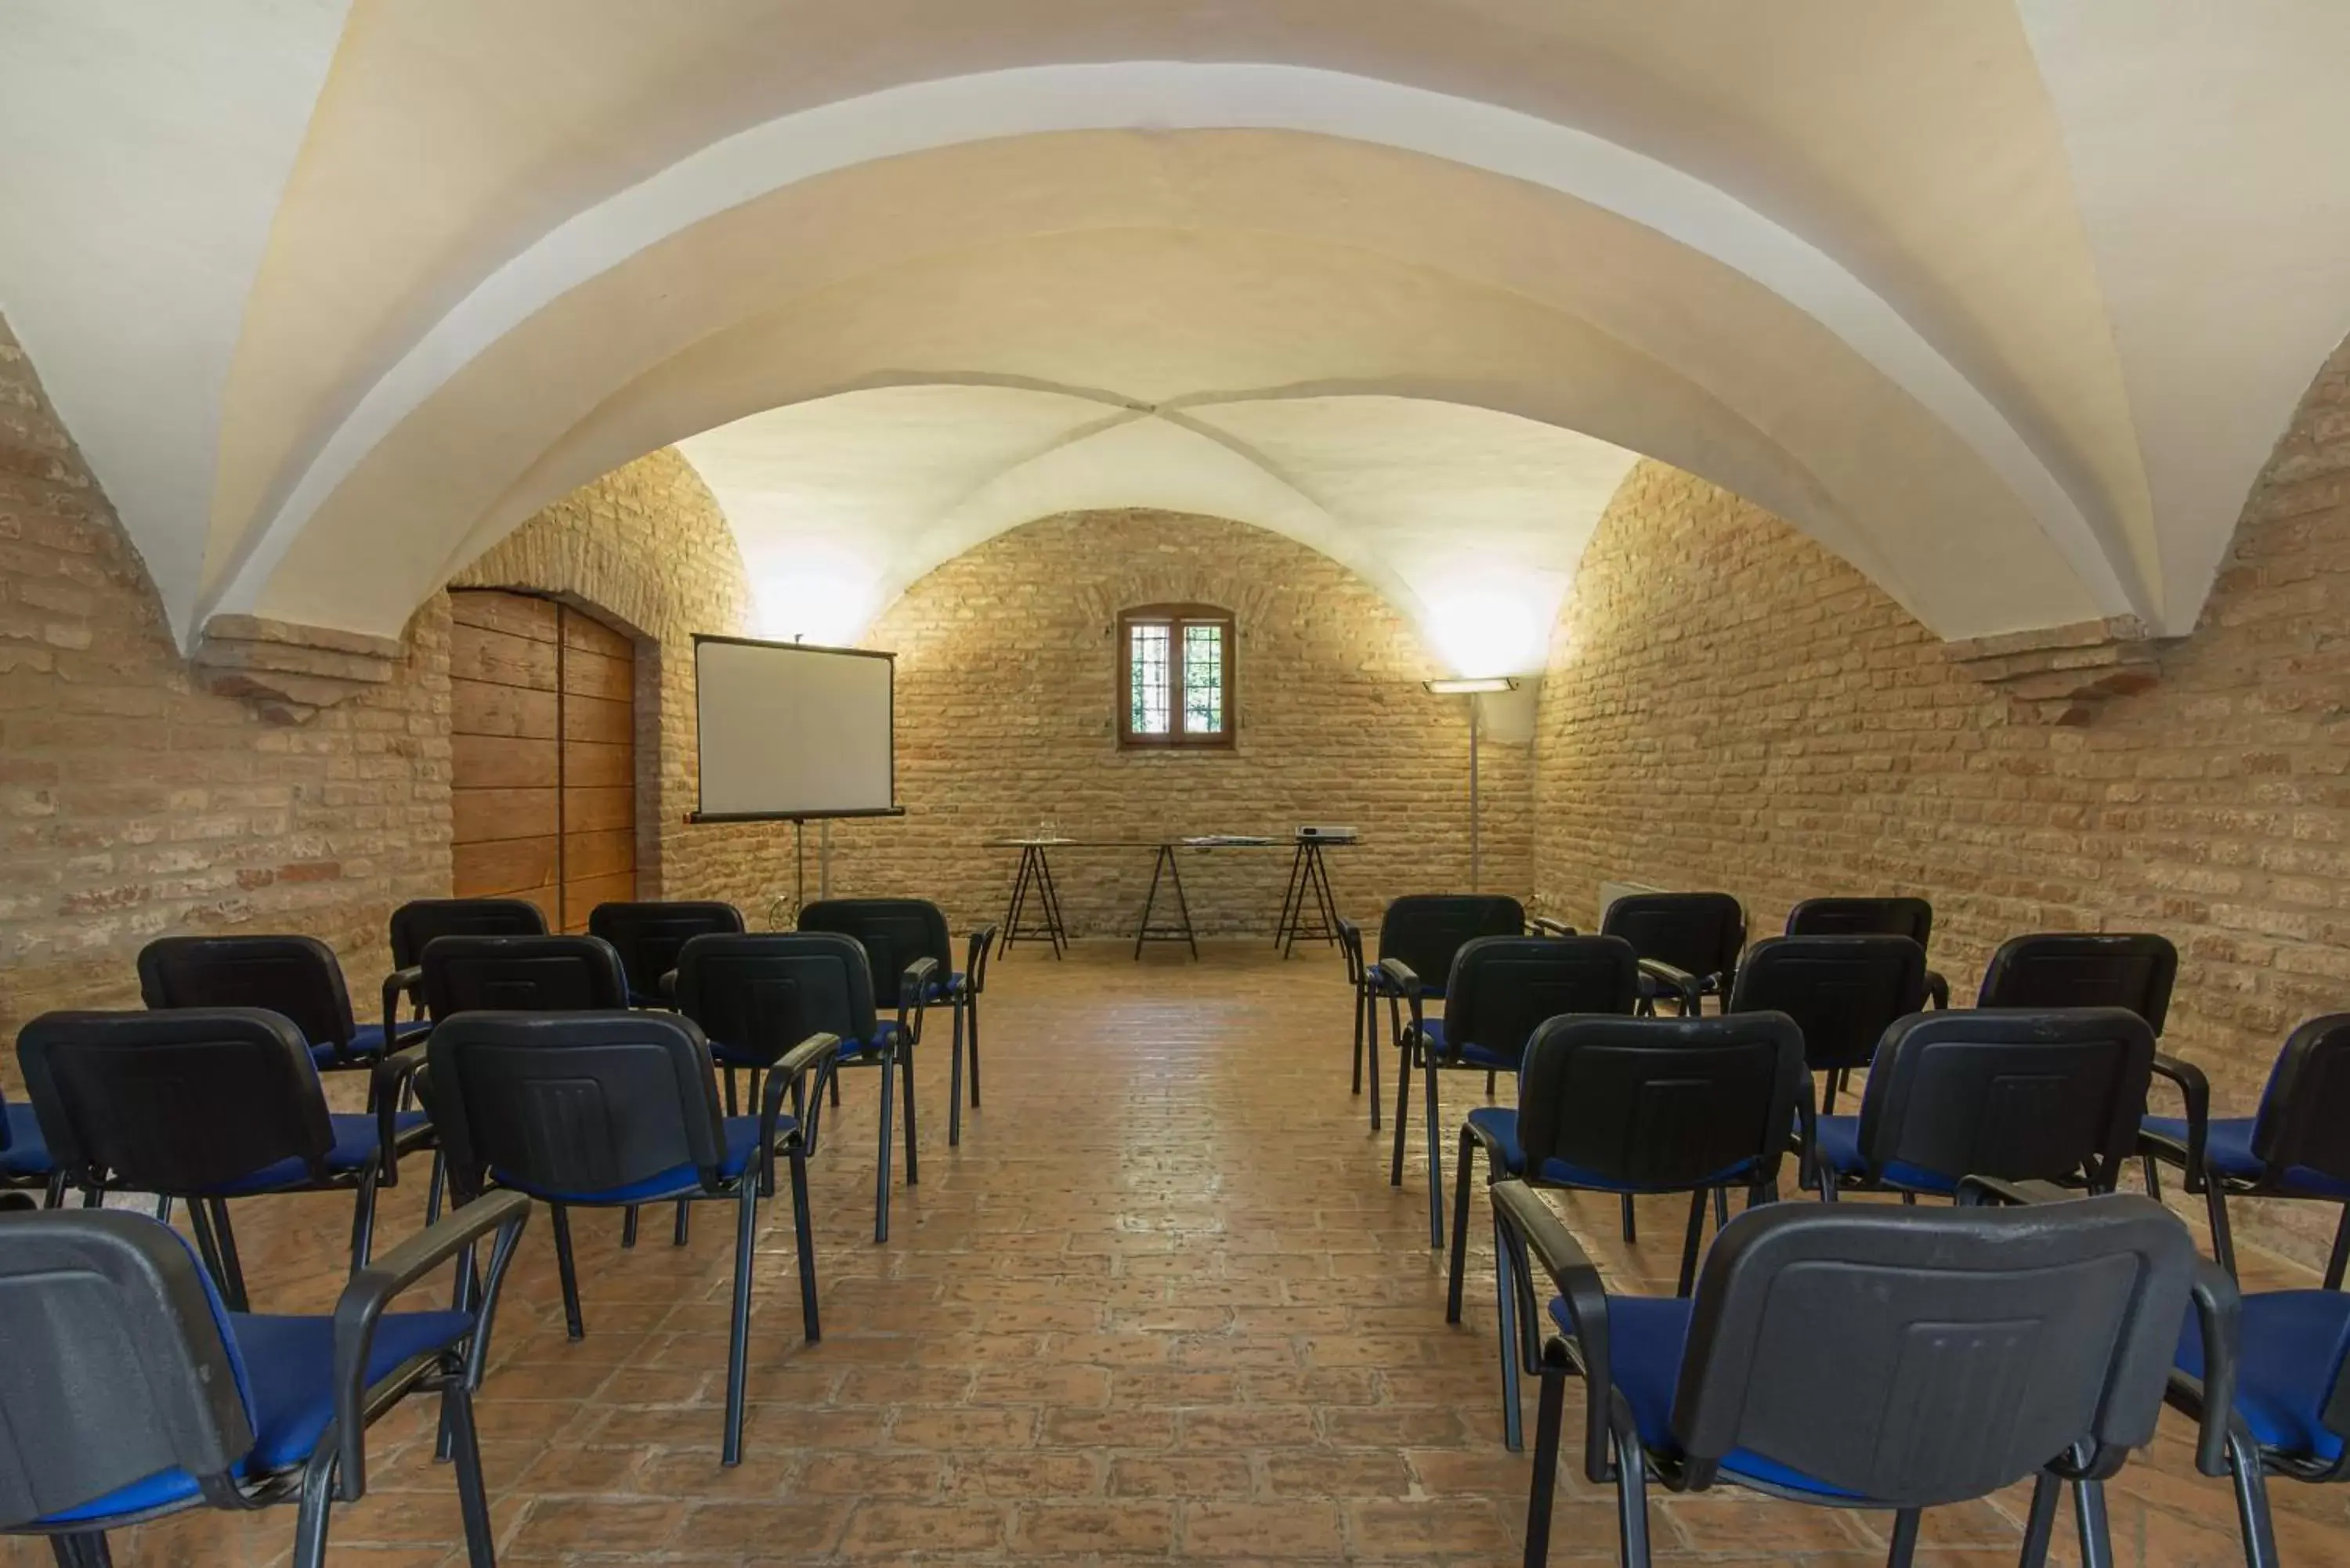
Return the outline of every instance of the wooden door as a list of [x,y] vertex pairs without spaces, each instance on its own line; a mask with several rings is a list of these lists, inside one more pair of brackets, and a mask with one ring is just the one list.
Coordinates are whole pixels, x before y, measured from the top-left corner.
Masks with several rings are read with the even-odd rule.
[[538,905],[554,930],[582,931],[596,903],[635,897],[634,649],[626,636],[554,601],[495,590],[460,590],[452,593],[453,892],[460,897],[517,897]]

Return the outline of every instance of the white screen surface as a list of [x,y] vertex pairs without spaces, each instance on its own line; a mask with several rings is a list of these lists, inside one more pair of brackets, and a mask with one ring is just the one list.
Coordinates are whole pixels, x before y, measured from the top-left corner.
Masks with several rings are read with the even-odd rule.
[[893,660],[885,655],[811,647],[707,638],[695,641],[701,815],[816,816],[894,810]]

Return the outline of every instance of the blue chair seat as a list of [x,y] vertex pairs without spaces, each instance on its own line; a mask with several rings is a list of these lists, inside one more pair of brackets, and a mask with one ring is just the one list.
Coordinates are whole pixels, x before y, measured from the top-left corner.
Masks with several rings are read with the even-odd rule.
[[[1865,1177],[1869,1173],[1859,1147],[1858,1116],[1824,1116],[1817,1119],[1815,1149],[1821,1162],[1838,1176]],[[1957,1179],[1917,1166],[1895,1161],[1880,1174],[1887,1186],[1931,1193],[1949,1194],[1956,1191]]]
[[44,1137],[32,1106],[11,1104],[5,1107],[9,1146],[0,1152],[0,1175],[23,1179],[47,1177],[51,1172],[52,1165]]
[[[555,1191],[515,1179],[498,1170],[492,1173],[499,1184],[548,1201],[604,1206],[637,1203],[691,1194],[703,1190],[701,1170],[690,1164],[678,1166],[630,1183],[602,1190],[579,1192]],[[759,1156],[760,1117],[754,1115],[726,1117],[723,1123],[724,1155],[717,1175],[723,1180],[732,1180],[743,1174]],[[778,1137],[797,1130],[797,1121],[789,1116],[779,1116],[775,1125]]]
[[[330,1068],[337,1064],[363,1059],[371,1063],[384,1054],[384,1028],[380,1023],[357,1027],[349,1043],[339,1049],[331,1043],[312,1044],[309,1048],[314,1064],[322,1069]],[[397,1027],[397,1040],[403,1044],[422,1037],[432,1027],[426,1019],[400,1022]]]
[[[1670,1417],[1693,1302],[1683,1298],[1609,1296],[1607,1316],[1609,1373],[1614,1387],[1629,1404],[1642,1444],[1654,1451],[1672,1453],[1679,1448],[1670,1429]],[[1860,1495],[1835,1488],[1748,1449],[1738,1449],[1721,1459],[1721,1470],[1730,1479],[1845,1503]],[[1548,1310],[1571,1338],[1575,1324],[1563,1298],[1554,1298]]]
[[[1461,1064],[1492,1070],[1515,1072],[1521,1064],[1517,1057],[1504,1054],[1471,1041],[1460,1044],[1457,1061]],[[1441,1057],[1447,1049],[1443,1018],[1424,1019],[1419,1030],[1433,1053]]]
[[[2343,1453],[2345,1437],[2324,1427],[2320,1416],[2350,1351],[2350,1293],[2306,1289],[2243,1296],[2236,1407],[2262,1448],[2330,1463]],[[2199,1321],[2191,1312],[2187,1316],[2175,1363],[2192,1376],[2203,1376],[2204,1357]]]
[[[378,1122],[374,1115],[337,1113],[328,1117],[335,1137],[324,1161],[328,1174],[338,1176],[358,1172],[378,1151]],[[208,1196],[229,1197],[253,1195],[301,1188],[308,1184],[312,1176],[307,1164],[296,1158],[268,1165],[213,1190]],[[395,1117],[396,1134],[402,1137],[430,1124],[427,1113],[420,1110],[399,1113]]]
[[[2255,1118],[2213,1118],[2207,1124],[2206,1167],[2228,1177],[2254,1181],[2265,1173],[2266,1166],[2252,1151],[2252,1140]],[[2350,1201],[2350,1182],[2303,1167],[2287,1172],[2281,1185],[2288,1192]],[[2141,1121],[2142,1131],[2174,1141],[2183,1147],[2189,1137],[2189,1122],[2181,1117],[2147,1116]]]
[[[1518,1131],[1518,1111],[1511,1107],[1482,1106],[1471,1109],[1465,1119],[1488,1138],[1496,1162],[1506,1174],[1523,1176],[1525,1159]],[[1536,1179],[1554,1185],[1621,1193],[1638,1193],[1653,1190],[1553,1158],[1545,1161]],[[1708,1186],[1735,1183],[1747,1179],[1752,1162],[1742,1162],[1710,1175],[1698,1185]],[[1654,1190],[1688,1190],[1679,1187]]]
[[[333,1417],[333,1318],[226,1314],[223,1315],[233,1356],[238,1364],[256,1445],[234,1473],[245,1481],[306,1464]],[[475,1324],[470,1313],[441,1311],[387,1314],[378,1322],[364,1377],[371,1385],[416,1355],[443,1351],[463,1343]],[[177,1468],[157,1473],[87,1504],[47,1517],[43,1524],[91,1523],[133,1516],[198,1497],[196,1478]]]
[[953,971],[932,981],[925,993],[925,1001],[931,1002],[961,998],[967,980],[965,971]]

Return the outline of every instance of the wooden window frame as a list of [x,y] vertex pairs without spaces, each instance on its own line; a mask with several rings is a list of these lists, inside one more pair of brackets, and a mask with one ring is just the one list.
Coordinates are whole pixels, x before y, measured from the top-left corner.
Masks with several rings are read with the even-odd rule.
[[[1164,603],[1133,607],[1121,611],[1117,620],[1116,706],[1118,743],[1120,750],[1232,751],[1235,744],[1236,626],[1231,610],[1202,603]],[[1183,627],[1211,624],[1222,628],[1222,685],[1219,731],[1206,733],[1189,733],[1180,729],[1184,693],[1181,648]],[[1170,628],[1170,731],[1165,734],[1139,733],[1132,729],[1133,628],[1155,624]]]

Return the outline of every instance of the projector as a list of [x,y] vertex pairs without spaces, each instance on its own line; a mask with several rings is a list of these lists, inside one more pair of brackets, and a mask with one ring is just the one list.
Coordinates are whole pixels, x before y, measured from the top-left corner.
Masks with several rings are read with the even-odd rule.
[[1295,831],[1296,839],[1330,843],[1355,843],[1359,837],[1358,829],[1353,826],[1320,825],[1300,825]]

